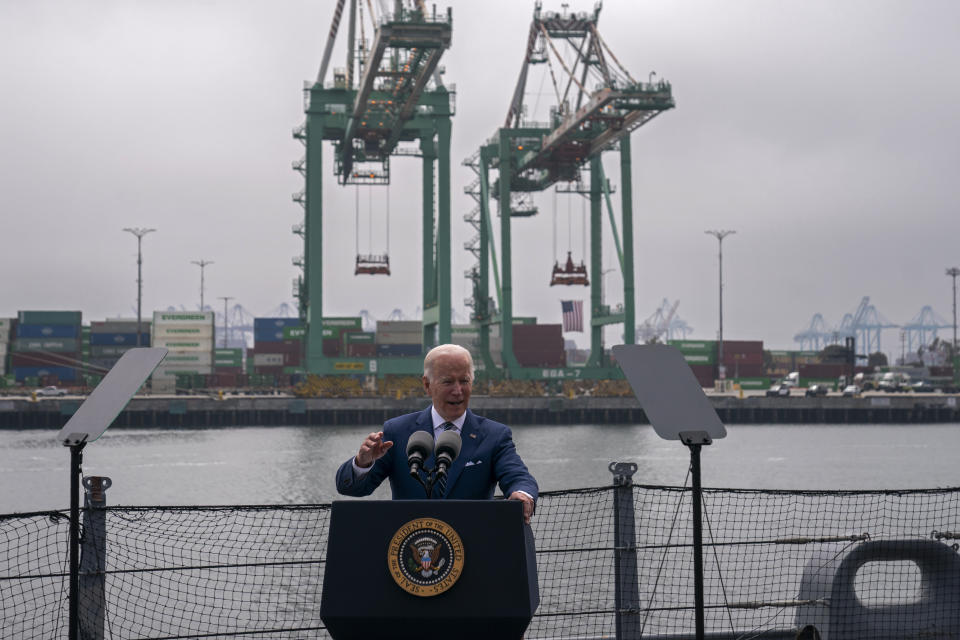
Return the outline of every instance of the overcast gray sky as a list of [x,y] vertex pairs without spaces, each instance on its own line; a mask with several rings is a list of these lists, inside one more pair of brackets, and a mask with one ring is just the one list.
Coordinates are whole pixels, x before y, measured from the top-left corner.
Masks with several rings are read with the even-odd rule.
[[[704,229],[736,229],[724,243],[724,332],[727,339],[763,339],[771,348],[797,348],[792,338],[818,312],[834,325],[865,296],[893,323],[907,323],[927,304],[948,321],[952,313],[948,266],[960,265],[957,170],[960,158],[960,3],[946,0],[660,1],[606,0],[599,30],[618,58],[639,79],[653,72],[672,83],[677,106],[632,134],[638,321],[654,312],[664,298],[681,301],[677,313],[696,330],[691,338],[715,338],[717,323],[717,243]],[[2,217],[0,317],[25,309],[81,309],[86,321],[136,314],[136,241],[123,227],[156,227],[144,240],[144,310],[199,305],[199,270],[190,260],[206,259],[206,301],[229,295],[259,316],[288,301],[302,245],[290,229],[303,215],[289,196],[302,188],[302,177],[290,167],[304,152],[290,131],[303,120],[302,83],[316,75],[335,3],[331,0],[1,1],[0,9],[0,210]],[[460,163],[502,124],[521,63],[534,2],[453,0],[453,47],[443,56],[446,83],[457,85],[457,113],[453,125],[453,300],[462,318],[469,289],[462,273],[473,261],[461,245],[472,233],[461,217],[475,205],[462,189],[474,176]],[[420,303],[420,160],[393,161],[394,184],[387,189],[360,189],[361,251],[382,252],[388,192],[392,278],[353,277],[357,190],[336,186],[328,163],[325,167],[325,315],[353,315],[363,308],[383,319],[396,307],[412,315]],[[559,323],[561,299],[589,298],[588,289],[548,287],[553,256],[554,196],[540,196],[541,216],[514,222],[515,313]],[[581,206],[558,197],[560,245],[565,249],[568,214],[577,230]],[[621,277],[607,275],[608,302],[620,302]],[[607,154],[604,166],[616,186],[620,183],[617,155]],[[900,354],[897,330],[884,333],[883,349]],[[345,26],[331,66],[343,66]],[[594,3],[570,0],[571,11],[591,11]],[[608,241],[603,266],[614,266],[613,247]],[[543,10],[560,11],[560,3],[547,1]],[[571,243],[577,255],[582,244],[577,234]]]

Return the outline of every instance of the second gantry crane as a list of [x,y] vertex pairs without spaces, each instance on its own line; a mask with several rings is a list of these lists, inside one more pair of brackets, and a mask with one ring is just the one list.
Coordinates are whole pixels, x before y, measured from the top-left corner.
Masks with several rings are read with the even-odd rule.
[[[537,213],[528,196],[558,183],[581,184],[581,172],[589,170],[589,187],[584,183],[583,191],[590,203],[590,262],[588,279],[591,290],[591,353],[586,367],[563,372],[565,377],[609,377],[618,375],[603,354],[602,329],[609,324],[624,324],[624,342],[635,343],[634,262],[630,133],[659,114],[674,107],[671,85],[664,80],[637,81],[620,63],[598,32],[599,3],[591,13],[543,12],[538,1],[529,30],[523,64],[503,126],[464,163],[475,171],[478,178],[466,189],[480,205],[465,217],[477,230],[477,236],[466,244],[479,261],[466,275],[473,281],[472,315],[480,330],[480,351],[486,371],[497,371],[490,350],[490,326],[501,325],[503,366],[512,378],[541,377],[542,371],[521,368],[515,356],[511,329],[514,319],[511,231],[511,218]],[[605,199],[624,285],[623,309],[612,309],[602,300],[602,213]],[[549,113],[549,122],[536,122],[525,119],[528,76],[537,65],[546,65],[557,101]],[[601,153],[618,148],[622,177],[620,226],[612,209],[610,186],[604,174]],[[496,304],[490,293],[490,262],[497,230],[500,238],[500,264],[493,258]],[[490,199],[499,201],[499,229],[495,228],[490,209]],[[497,174],[491,183],[491,170]]]

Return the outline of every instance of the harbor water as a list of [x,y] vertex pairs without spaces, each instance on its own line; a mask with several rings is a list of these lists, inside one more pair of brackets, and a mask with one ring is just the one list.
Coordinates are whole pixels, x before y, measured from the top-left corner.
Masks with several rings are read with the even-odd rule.
[[[336,467],[355,453],[362,439],[375,425],[343,427],[247,427],[204,429],[112,429],[84,449],[83,474],[111,477],[113,485],[106,496],[110,505],[193,505],[320,503],[337,499],[333,481]],[[728,436],[705,448],[702,454],[703,483],[706,487],[796,489],[892,489],[960,486],[956,454],[960,449],[960,424],[905,425],[728,425]],[[513,425],[516,446],[544,491],[608,485],[612,477],[606,467],[612,461],[638,463],[635,483],[684,486],[689,464],[689,451],[676,441],[662,441],[648,425],[593,425],[561,426]],[[0,433],[0,513],[67,508],[69,501],[69,450],[55,441],[56,430],[5,430]],[[386,485],[375,495],[389,498]]]

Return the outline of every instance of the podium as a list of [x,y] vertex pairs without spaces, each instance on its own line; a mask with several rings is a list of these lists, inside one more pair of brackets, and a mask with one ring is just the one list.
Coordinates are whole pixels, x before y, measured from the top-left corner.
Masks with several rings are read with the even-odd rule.
[[496,638],[506,640],[521,638],[539,603],[534,542],[531,528],[523,523],[522,502],[503,500],[400,500],[392,501],[335,501],[332,505],[320,616],[334,640],[422,640],[427,634],[468,640]]

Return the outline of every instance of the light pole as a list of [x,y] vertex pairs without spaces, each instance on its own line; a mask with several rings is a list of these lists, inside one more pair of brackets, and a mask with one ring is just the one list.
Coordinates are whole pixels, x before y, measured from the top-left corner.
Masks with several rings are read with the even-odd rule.
[[198,261],[191,261],[191,263],[199,266],[201,275],[200,292],[200,311],[202,312],[204,309],[204,271],[205,267],[213,263],[213,261],[206,261],[202,259]]
[[704,233],[714,236],[718,239],[719,251],[719,327],[718,354],[718,375],[721,380],[725,378],[725,368],[723,362],[723,306],[722,302],[723,296],[722,255],[722,241],[727,236],[737,232],[734,230],[708,230]]
[[951,276],[952,280],[953,306],[953,337],[951,353],[952,357],[953,380],[955,386],[960,378],[960,373],[957,366],[958,362],[957,351],[957,293],[956,280],[958,275],[960,275],[960,268],[956,267],[951,267],[946,270],[946,275]]
[[232,297],[225,296],[218,297],[224,301],[224,327],[223,348],[227,348],[228,317],[228,301],[234,298]]
[[138,245],[137,269],[138,273],[137,278],[137,347],[142,346],[141,314],[142,310],[142,238],[147,234],[156,230],[151,228],[124,228],[123,231],[131,233],[137,237]]

